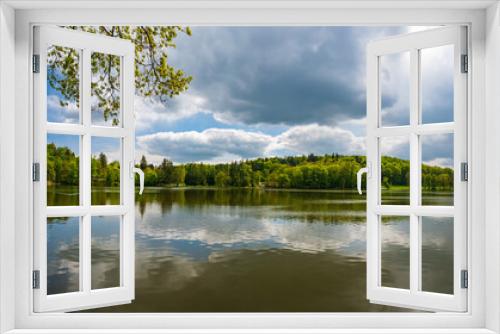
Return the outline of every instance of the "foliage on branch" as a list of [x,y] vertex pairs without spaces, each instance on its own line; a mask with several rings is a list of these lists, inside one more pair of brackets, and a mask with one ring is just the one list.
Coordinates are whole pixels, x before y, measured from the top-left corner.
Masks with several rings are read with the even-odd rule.
[[[176,47],[174,40],[180,34],[192,35],[189,27],[171,26],[109,26],[101,26],[97,27],[87,26],[67,26],[68,29],[79,30],[132,41],[135,46],[135,84],[136,94],[145,97],[156,98],[165,103],[171,98],[187,90],[192,80],[191,76],[187,75],[181,70],[175,68],[168,63],[168,50]],[[91,69],[92,73],[91,92],[96,102],[95,111],[103,113],[102,118],[106,121],[110,120],[116,125],[119,121],[118,115],[120,107],[120,58],[112,55],[99,53],[93,53],[91,57]],[[59,92],[64,98],[63,105],[72,102],[79,103],[80,78],[79,73],[80,55],[77,50],[58,46],[49,48],[48,55],[48,81],[50,86]]]

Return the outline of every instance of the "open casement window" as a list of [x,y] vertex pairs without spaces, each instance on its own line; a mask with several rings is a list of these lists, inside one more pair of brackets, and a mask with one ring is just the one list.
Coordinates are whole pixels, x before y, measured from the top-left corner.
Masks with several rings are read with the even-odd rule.
[[[466,27],[444,27],[371,42],[367,48],[367,173],[367,298],[374,303],[433,311],[467,311],[467,152],[466,129],[467,91]],[[451,152],[446,170],[448,174],[431,175],[430,168],[433,164],[428,151],[445,150]],[[400,168],[401,177],[407,180],[407,184],[399,187],[399,196],[393,195],[398,192],[389,185],[383,168]],[[441,202],[427,197],[429,189],[439,195],[439,188],[445,186],[448,177],[448,191],[452,188],[453,198]],[[437,288],[436,282],[429,278],[429,270],[440,270],[449,266],[445,283]],[[442,251],[442,256],[428,256],[427,246]],[[396,158],[404,162],[398,167],[391,166],[391,160]],[[436,91],[445,92],[440,96],[435,96]],[[390,256],[396,249],[398,256]],[[431,98],[440,103],[429,103]],[[450,69],[443,75],[445,66]],[[391,79],[392,87],[386,83]],[[448,107],[443,107],[448,99]]]
[[[34,236],[33,272],[34,312],[72,311],[131,302],[134,297],[134,124],[133,106],[134,86],[134,46],[129,41],[56,27],[36,27],[34,31],[33,71],[34,75]],[[114,192],[105,196],[101,194],[111,185]]]

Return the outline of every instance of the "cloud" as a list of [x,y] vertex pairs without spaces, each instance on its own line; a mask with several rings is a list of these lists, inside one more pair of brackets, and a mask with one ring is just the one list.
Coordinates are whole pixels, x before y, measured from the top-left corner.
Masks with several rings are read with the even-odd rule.
[[79,123],[79,108],[75,102],[65,101],[69,104],[66,106],[61,106],[61,99],[56,95],[47,95],[47,113],[48,121],[52,122],[67,123]]
[[352,132],[336,127],[324,126],[316,124],[309,124],[309,125],[293,127],[276,137],[275,143],[272,146],[278,149],[284,149],[301,154],[313,153],[318,154],[330,154],[334,152],[339,152],[345,154],[363,154],[365,149],[364,138],[355,136]]
[[140,96],[136,96],[134,102],[134,107],[136,118],[136,127],[138,131],[150,129],[162,123],[173,123],[182,119],[188,118],[200,113],[208,113],[210,112],[206,109],[207,101],[205,97],[196,94],[192,92],[186,92],[170,100],[166,104],[157,99],[151,98],[145,98]]
[[410,158],[410,149],[409,138],[405,136],[396,136],[392,137],[382,137],[380,140],[380,148],[382,156],[387,156],[394,157],[407,160]]
[[209,161],[220,158],[225,155],[231,155],[240,159],[251,158],[262,156],[272,137],[264,134],[233,129],[208,129],[201,132],[194,131],[180,132],[160,132],[148,135],[141,136],[137,138],[137,142],[139,149],[152,154],[164,156],[169,158],[176,162]]
[[432,166],[446,167],[453,168],[453,159],[449,158],[437,158],[423,162],[426,164]]
[[145,154],[150,161],[158,161],[160,157],[164,156],[178,163],[189,162],[223,162],[267,156],[301,155],[310,153],[319,154],[330,154],[336,152],[343,154],[363,154],[365,146],[363,137],[357,137],[350,131],[335,127],[324,126],[316,124],[300,126],[295,126],[275,136],[268,135],[260,132],[254,132],[237,129],[222,129],[212,128],[199,132],[195,131],[175,132],[161,132],[137,137],[138,150],[141,154]]
[[[166,106],[158,101],[136,98],[138,134],[160,132],[138,137],[138,152],[155,162],[165,156],[177,162],[197,161],[220,162],[250,158],[259,156],[338,153],[345,154],[363,154],[365,149],[363,138],[366,112],[365,49],[368,41],[413,30],[407,27],[194,27],[192,37],[179,36],[176,47],[169,55],[169,62],[194,77],[189,91],[169,101]],[[381,76],[384,124],[407,124],[409,120],[408,106],[409,82],[409,57],[383,57]],[[449,109],[449,81],[438,80],[447,70],[446,49],[431,51],[437,62],[435,66],[428,56],[421,64],[431,69],[425,79],[432,83],[423,107],[437,111]],[[409,143],[401,137],[384,140],[383,146],[384,154],[409,159]],[[433,161],[444,156],[433,148],[424,152],[423,161]],[[265,127],[283,127],[278,131],[267,131]]]
[[409,101],[410,85],[409,75],[410,73],[410,53],[408,52],[385,55],[380,58],[380,77],[382,126],[387,126],[408,125],[410,121],[410,105]]
[[207,108],[212,111],[217,120],[228,123],[257,124],[263,123],[274,124],[300,125],[314,122],[333,125],[342,120],[352,118],[361,118],[365,116],[365,49],[367,40],[407,31],[405,27],[378,28],[356,27],[194,27],[192,37],[179,36],[176,50],[172,50],[169,61],[194,77],[190,90],[205,97]]
[[454,87],[454,49],[452,45],[448,45],[439,47],[421,50],[422,96],[422,119],[424,123],[443,122],[453,121]]
[[431,135],[427,135],[421,136],[422,152],[422,160],[427,164],[435,166],[449,167],[453,167],[453,134],[435,134]]

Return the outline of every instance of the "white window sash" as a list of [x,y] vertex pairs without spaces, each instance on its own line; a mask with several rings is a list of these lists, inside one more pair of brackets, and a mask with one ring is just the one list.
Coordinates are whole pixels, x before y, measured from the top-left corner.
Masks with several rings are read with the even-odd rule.
[[[367,163],[373,168],[367,182],[367,296],[371,302],[395,306],[437,311],[452,311],[465,312],[467,308],[467,290],[461,287],[461,270],[467,270],[467,182],[461,182],[461,162],[467,162],[467,73],[461,73],[461,56],[466,53],[466,28],[454,26],[434,29],[370,42],[367,48]],[[420,98],[419,50],[445,45],[454,45],[454,123],[420,124]],[[423,216],[454,217],[453,242],[454,246],[453,295],[421,291],[421,256],[420,252],[421,236],[419,218]],[[421,151],[419,136],[426,134],[445,134],[454,133],[454,206],[444,207],[419,205],[419,199],[421,192]],[[379,84],[379,62],[380,56],[410,51],[410,122],[409,126],[381,127],[381,94]],[[410,289],[404,289],[385,287],[381,286],[381,246],[380,219],[381,215],[403,215],[409,217],[410,231]],[[381,156],[379,140],[386,136],[403,136],[409,138],[410,152],[410,205],[380,205],[381,191]]]
[[[40,181],[34,183],[34,261],[33,270],[40,270],[40,289],[34,289],[34,312],[61,311],[73,311],[131,302],[134,297],[134,245],[135,235],[134,176],[131,171],[133,167],[135,138],[134,133],[133,101],[134,91],[134,48],[131,42],[84,32],[52,27],[36,27],[34,35],[34,53],[40,56],[40,72],[34,75],[34,161],[39,163]],[[52,45],[62,46],[80,50],[80,124],[47,123],[47,48]],[[47,217],[80,217],[79,238],[79,291],[75,292],[47,295]],[[79,188],[80,206],[47,206],[46,149],[48,133],[78,135],[80,139],[79,151],[80,155],[79,163],[80,183]],[[99,52],[119,56],[121,60],[120,81],[120,113],[122,117],[122,124],[116,128],[91,125],[90,105],[91,57],[92,52]],[[93,290],[91,286],[91,216],[120,216],[120,285],[117,287]],[[97,206],[91,204],[91,136],[100,136],[118,138],[121,142],[120,183],[121,205]]]

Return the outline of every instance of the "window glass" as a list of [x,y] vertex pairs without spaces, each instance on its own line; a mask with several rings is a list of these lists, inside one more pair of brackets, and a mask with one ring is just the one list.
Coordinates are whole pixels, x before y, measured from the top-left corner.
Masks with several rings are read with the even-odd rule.
[[91,176],[92,174],[91,186],[92,196],[91,201],[91,205],[119,205],[121,201],[120,198],[120,183],[121,173],[120,169],[121,163],[121,138],[96,137],[92,137],[91,142],[92,153],[91,166]]
[[76,206],[80,204],[80,177],[79,173],[80,169],[80,159],[79,155],[80,147],[80,137],[75,135],[70,135],[48,134],[47,137],[47,206]]
[[421,287],[423,291],[449,294],[453,294],[453,268],[453,248],[454,240],[453,236],[454,220],[452,217],[421,217],[421,233],[422,275],[421,273],[422,280]]
[[381,126],[398,126],[409,125],[410,119],[410,105],[409,98],[410,88],[409,84],[410,62],[410,52],[402,52],[380,56],[380,74],[379,78],[380,82],[381,107]]
[[92,259],[92,265],[91,272],[92,274],[91,289],[100,289],[120,286],[120,216],[93,216],[91,221],[92,241],[91,255]]
[[409,289],[410,279],[410,253],[409,249],[410,235],[409,216],[382,216],[380,220],[381,246],[381,286],[405,289]]
[[91,120],[93,125],[108,126],[122,126],[121,101],[121,79],[120,75],[121,67],[121,58],[115,55],[93,52],[91,56],[92,75],[91,82]]
[[421,121],[425,124],[429,123],[448,122],[453,122],[454,86],[454,49],[453,45],[446,45],[446,46],[424,49],[420,50],[421,76]]
[[422,205],[440,205],[453,206],[454,202],[454,177],[453,138],[453,134],[437,134],[433,135],[424,135],[420,136],[422,153],[421,178],[422,181],[421,186],[422,195],[421,202]]
[[79,291],[80,288],[79,283],[80,247],[79,241],[80,239],[80,217],[59,217],[57,218],[47,218],[47,294],[49,295]]
[[80,122],[80,58],[81,50],[66,47],[56,46],[50,46],[47,50],[47,122],[68,123],[76,124]]
[[379,146],[381,161],[381,173],[380,177],[381,187],[381,204],[386,205],[410,205],[410,180],[409,141],[408,137],[400,136],[402,137],[382,137],[379,141]]

